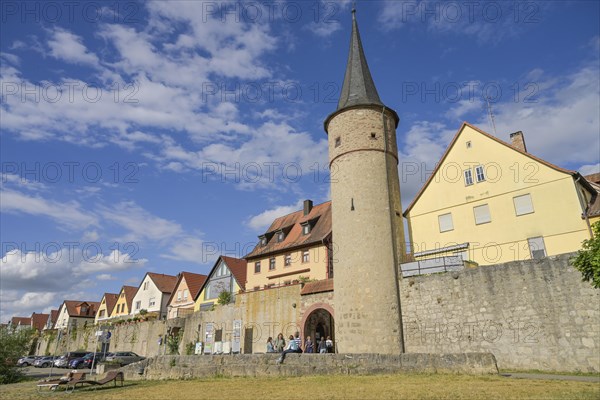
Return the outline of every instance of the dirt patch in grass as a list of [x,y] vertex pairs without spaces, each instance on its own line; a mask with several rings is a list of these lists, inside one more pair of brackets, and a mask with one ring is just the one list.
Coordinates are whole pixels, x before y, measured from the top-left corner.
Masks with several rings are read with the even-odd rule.
[[[397,374],[393,375],[359,376],[317,376],[274,378],[218,378],[183,381],[149,381],[127,382],[124,388],[105,387],[96,390],[79,388],[68,397],[72,399],[100,400],[109,399],[191,399],[196,398],[221,400],[232,398],[237,400],[270,398],[291,400],[298,399],[323,399],[332,400],[341,399],[489,399],[600,399],[600,384],[585,382],[512,379],[495,376]],[[34,383],[29,382],[10,385],[0,386],[0,399],[40,399]],[[47,397],[62,397],[66,395],[61,391],[56,393],[46,392]]]

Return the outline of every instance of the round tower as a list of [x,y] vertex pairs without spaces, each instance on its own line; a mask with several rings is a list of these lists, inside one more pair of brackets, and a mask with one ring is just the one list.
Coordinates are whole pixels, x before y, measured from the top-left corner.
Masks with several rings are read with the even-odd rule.
[[382,103],[372,79],[363,50],[355,14],[353,9],[350,51],[342,90],[337,110],[328,117],[324,123],[328,138],[332,204],[333,253],[335,274],[334,283],[335,324],[337,350],[342,353],[379,353],[392,354],[404,352],[398,283],[398,268],[405,255],[403,222],[398,173],[398,154],[395,131],[399,121],[397,113]]

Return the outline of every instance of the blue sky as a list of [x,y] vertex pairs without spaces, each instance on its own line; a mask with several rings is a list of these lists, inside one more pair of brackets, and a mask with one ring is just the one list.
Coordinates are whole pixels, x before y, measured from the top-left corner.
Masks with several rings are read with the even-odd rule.
[[[175,274],[183,270],[207,274],[219,254],[243,257],[275,217],[300,209],[302,200],[309,198],[318,203],[329,200],[326,138],[322,122],[336,107],[347,58],[351,21],[349,1],[211,2],[177,1],[99,3],[100,2],[3,2],[1,12],[1,156],[2,160],[0,320],[59,307],[63,299],[99,300],[104,292],[117,292],[122,284],[137,285],[147,270]],[[357,15],[365,53],[382,101],[399,112],[400,175],[403,205],[407,207],[464,119],[493,134],[482,97],[489,96],[495,117],[497,137],[507,141],[510,132],[523,130],[529,151],[555,164],[587,174],[600,171],[599,2],[480,2],[358,1]],[[406,176],[415,166],[420,173]]]

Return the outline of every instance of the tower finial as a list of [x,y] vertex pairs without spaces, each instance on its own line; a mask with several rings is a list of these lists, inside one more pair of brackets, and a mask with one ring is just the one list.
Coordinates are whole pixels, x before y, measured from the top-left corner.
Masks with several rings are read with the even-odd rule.
[[351,13],[352,11],[353,17],[354,19],[356,12],[356,1],[353,1],[352,8]]

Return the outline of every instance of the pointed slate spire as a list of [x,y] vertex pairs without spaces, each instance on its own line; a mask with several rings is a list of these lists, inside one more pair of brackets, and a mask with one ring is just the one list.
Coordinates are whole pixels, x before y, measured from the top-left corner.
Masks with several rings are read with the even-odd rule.
[[380,99],[371,75],[363,49],[359,33],[356,17],[356,9],[352,8],[352,27],[351,40],[347,67],[340,98],[338,104],[337,110],[352,106],[370,104],[383,105]]

